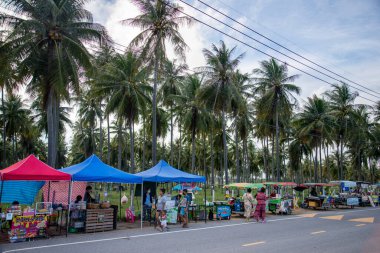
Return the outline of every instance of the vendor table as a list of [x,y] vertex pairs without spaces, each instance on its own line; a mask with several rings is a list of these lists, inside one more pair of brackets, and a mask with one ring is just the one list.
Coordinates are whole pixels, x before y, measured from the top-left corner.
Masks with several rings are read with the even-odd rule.
[[90,232],[100,232],[113,230],[113,217],[114,211],[111,207],[106,209],[88,209],[87,208],[86,213],[85,232],[89,233]]
[[354,208],[354,206],[358,206],[359,204],[359,199],[358,197],[354,197],[347,196],[343,197],[339,197],[335,198],[334,203],[335,206],[337,207],[342,206],[346,206],[352,208]]
[[317,208],[321,208],[325,210],[332,207],[331,204],[332,201],[333,203],[333,199],[330,197],[321,196],[317,197],[309,196],[311,197],[306,198],[305,200],[307,204],[307,207],[315,209]]

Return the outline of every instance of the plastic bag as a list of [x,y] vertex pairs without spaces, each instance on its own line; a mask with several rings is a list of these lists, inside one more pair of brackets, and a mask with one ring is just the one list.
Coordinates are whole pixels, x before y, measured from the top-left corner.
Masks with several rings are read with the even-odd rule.
[[126,204],[128,201],[128,199],[126,195],[125,196],[125,192],[121,199],[121,203],[124,204]]

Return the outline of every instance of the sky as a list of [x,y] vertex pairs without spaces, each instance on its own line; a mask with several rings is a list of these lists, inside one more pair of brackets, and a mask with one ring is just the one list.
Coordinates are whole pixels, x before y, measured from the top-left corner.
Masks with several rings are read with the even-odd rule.
[[[322,0],[306,1],[296,0],[204,0],[203,1],[247,26],[259,32],[280,44],[317,63],[347,78],[375,91],[380,93],[380,0],[338,0],[334,1]],[[220,40],[224,40],[229,48],[237,45],[236,54],[245,53],[245,57],[240,64],[240,69],[244,72],[250,73],[253,69],[258,67],[260,61],[270,58],[250,48],[197,22],[193,22],[190,27],[181,27],[180,31],[189,48],[187,52],[187,64],[192,68],[205,65],[202,48],[210,48],[213,43],[218,44]],[[134,17],[140,13],[130,0],[94,0],[87,3],[86,8],[94,14],[94,21],[104,25],[115,42],[126,46],[138,34],[139,29],[121,25],[120,20]],[[330,83],[337,83],[337,81],[322,75],[286,57],[275,52],[211,19],[178,1],[174,1],[184,7],[185,12],[211,25],[244,42],[303,70],[321,78]],[[295,83],[303,90],[298,100],[302,103],[308,97],[314,94],[321,94],[330,88],[330,85],[289,67],[289,74],[301,74]],[[196,7],[260,41],[269,45],[292,57],[297,57],[222,16],[196,0],[184,0]],[[380,100],[380,94],[377,98],[359,91],[362,96],[376,101]],[[359,97],[356,102],[370,104],[374,103]],[[174,54],[169,51],[169,57],[173,58]],[[315,67],[310,63],[298,58],[309,65]],[[339,81],[343,78],[335,76]],[[359,86],[349,83],[354,87]]]

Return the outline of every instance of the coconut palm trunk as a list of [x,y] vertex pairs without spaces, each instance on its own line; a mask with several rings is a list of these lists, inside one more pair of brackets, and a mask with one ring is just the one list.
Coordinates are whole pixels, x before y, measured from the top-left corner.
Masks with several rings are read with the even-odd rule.
[[3,143],[3,162],[2,167],[5,168],[7,163],[6,162],[6,120],[4,104],[4,88],[2,85],[2,101],[3,123],[3,131],[2,135]]
[[110,141],[111,143],[110,130],[110,123],[109,114],[107,114],[107,163],[110,164],[111,156],[111,148]]
[[279,119],[278,106],[278,102],[276,99],[276,108],[275,106],[276,113],[275,111],[276,117],[275,115],[276,119],[276,166],[277,178],[277,182],[280,182],[281,178],[280,177],[280,156],[279,139]]
[[224,108],[222,111],[222,119],[223,137],[223,150],[224,148],[223,157],[224,166],[225,178],[225,184],[227,185],[229,184],[228,167],[228,159],[227,155],[228,155],[227,145],[226,128],[226,122],[225,109],[225,105]]
[[118,169],[120,170],[122,166],[122,123],[120,119],[119,118],[118,127]]
[[215,160],[214,155],[213,138],[213,128],[211,128],[210,141],[210,145],[211,161],[211,184],[213,188],[215,185],[215,173],[214,169],[215,170],[214,166]]
[[179,132],[179,141],[178,156],[178,169],[181,168],[181,158],[182,142],[182,133],[181,122],[180,119],[178,124]]
[[142,170],[145,170],[146,162],[146,134],[145,121],[145,117],[143,117],[143,139],[142,156]]
[[[159,58],[158,45],[155,50],[154,69],[154,82],[152,100],[152,161],[153,165],[155,165],[157,161],[156,155],[157,149],[157,117],[156,113],[157,107],[157,96],[158,78]],[[160,41],[160,38],[157,40]]]
[[170,164],[173,165],[174,160],[173,143],[174,133],[173,129],[174,125],[173,120],[173,109],[171,104],[170,109],[170,125],[171,131],[170,148]]
[[[103,159],[103,138],[104,140],[103,133],[102,125],[103,123],[103,115],[100,115],[99,118],[99,150],[100,158]],[[101,102],[100,104],[100,110],[101,108]]]
[[[239,156],[239,147],[238,132],[238,128],[236,124],[235,131],[235,155],[236,171],[237,181],[239,184],[240,180],[240,173]],[[237,115],[235,115],[235,120],[237,117]]]
[[130,154],[131,166],[130,173],[136,173],[134,172],[135,168],[134,151],[134,121],[132,120],[131,119],[129,123],[130,141]]
[[47,103],[47,114],[48,136],[48,164],[53,167],[57,166],[56,165],[57,159],[58,137],[58,111],[59,105],[57,95],[54,89],[50,89],[49,95]]
[[191,166],[192,173],[196,172],[195,171],[195,137],[196,133],[195,131],[195,127],[193,127],[191,136],[192,142],[192,151]]

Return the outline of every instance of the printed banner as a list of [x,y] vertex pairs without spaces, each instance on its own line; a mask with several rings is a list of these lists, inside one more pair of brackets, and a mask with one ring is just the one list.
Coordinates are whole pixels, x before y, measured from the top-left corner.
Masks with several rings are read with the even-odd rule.
[[11,230],[9,236],[11,241],[16,241],[20,239],[31,238],[39,236],[46,236],[47,220],[47,216],[43,215],[38,215],[34,216],[15,216],[12,221]]
[[357,198],[347,198],[347,205],[352,206],[359,205],[359,199]]
[[177,223],[178,209],[177,207],[173,207],[173,208],[167,210],[167,223],[174,224],[176,224]]

